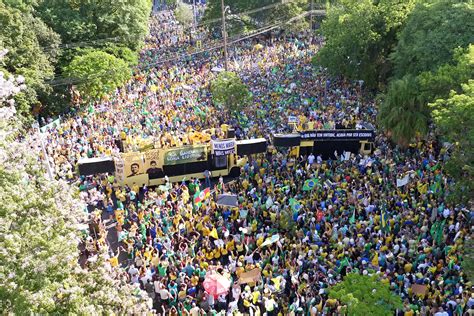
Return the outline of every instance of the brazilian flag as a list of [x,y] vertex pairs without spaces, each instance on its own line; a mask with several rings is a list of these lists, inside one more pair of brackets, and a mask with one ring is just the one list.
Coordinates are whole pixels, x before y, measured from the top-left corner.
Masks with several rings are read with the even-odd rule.
[[297,212],[298,211],[301,209],[301,204],[296,199],[292,198],[290,198],[289,201],[289,205],[291,206],[292,210]]
[[317,184],[319,179],[313,178],[305,181],[303,187],[303,191],[309,191],[314,189],[314,188]]
[[245,115],[241,115],[239,112],[238,117],[239,125],[243,128],[249,127],[248,126],[248,119]]

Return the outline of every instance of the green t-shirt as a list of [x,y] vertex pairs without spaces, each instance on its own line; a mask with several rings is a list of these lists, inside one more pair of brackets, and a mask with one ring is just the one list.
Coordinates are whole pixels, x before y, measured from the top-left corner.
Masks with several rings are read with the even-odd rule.
[[160,265],[158,265],[158,272],[161,277],[162,277],[166,276],[167,272],[166,273],[167,269],[167,268]]

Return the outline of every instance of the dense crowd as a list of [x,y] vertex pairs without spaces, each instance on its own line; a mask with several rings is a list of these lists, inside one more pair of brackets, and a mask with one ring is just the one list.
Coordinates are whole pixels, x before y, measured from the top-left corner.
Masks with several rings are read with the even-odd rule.
[[[328,161],[313,155],[292,158],[284,151],[271,149],[267,154],[249,158],[238,179],[226,184],[221,178],[213,187],[212,194],[198,205],[193,199],[196,192],[206,187],[196,179],[155,188],[120,186],[111,174],[80,178],[81,198],[86,201],[94,224],[86,241],[86,255],[91,256],[100,249],[107,249],[106,222],[114,223],[120,245],[116,253],[110,253],[110,265],[125,268],[130,282],[142,288],[153,302],[154,311],[163,315],[237,315],[336,315],[343,312],[342,303],[328,297],[328,288],[342,280],[347,273],[354,272],[366,275],[376,275],[404,300],[399,315],[474,315],[473,287],[460,267],[463,242],[471,233],[471,213],[463,206],[450,203],[445,198],[451,184],[443,171],[443,163],[450,155],[431,135],[406,150],[395,148],[381,135],[376,138],[376,151],[370,156],[352,155],[349,159],[336,155]],[[222,67],[221,51],[211,51],[185,58],[161,63],[160,57],[171,51],[180,53],[193,45],[193,41],[173,19],[170,12],[161,12],[151,22],[151,33],[141,57],[145,70],[138,71],[132,81],[105,100],[96,103],[88,112],[63,120],[59,128],[48,132],[48,153],[59,177],[74,179],[74,166],[80,157],[98,157],[120,153],[115,139],[124,139],[126,150],[134,151],[149,141],[164,147],[190,143],[189,133],[226,124],[235,128],[237,138],[268,137],[274,133],[291,131],[287,117],[296,115],[309,129],[359,128],[375,122],[376,113],[373,101],[361,100],[362,84],[329,77],[323,70],[311,65],[311,58],[321,44],[321,39],[298,36],[281,35],[242,41],[231,49],[231,69],[237,71],[252,93],[253,103],[238,118],[230,117],[213,105],[208,83],[218,74],[211,69]],[[204,290],[203,282],[211,270],[232,281],[229,292],[212,296]],[[235,208],[216,205],[215,195],[224,192],[237,195],[239,207]],[[256,269],[261,269],[261,279],[242,282],[242,276]],[[426,293],[421,295],[412,292],[413,284],[426,285]],[[309,189],[304,186],[309,179],[315,184]],[[403,186],[396,181],[403,178],[409,180]]]

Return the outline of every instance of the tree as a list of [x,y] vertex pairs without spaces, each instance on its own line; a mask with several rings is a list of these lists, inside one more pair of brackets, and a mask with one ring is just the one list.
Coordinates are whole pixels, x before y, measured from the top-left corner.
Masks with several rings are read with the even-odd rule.
[[[0,36],[0,49],[4,48],[8,49],[9,53],[3,60],[0,66],[5,73],[10,73],[24,76],[28,87],[15,96],[17,103],[17,109],[22,118],[30,116],[31,107],[38,102],[37,97],[39,93],[46,93],[51,89],[44,81],[54,76],[54,63],[58,54],[58,46],[60,42],[59,35],[54,32],[39,19],[35,17],[28,10],[29,6],[20,6],[24,11],[12,6],[7,5],[0,1],[0,25],[2,25]],[[46,45],[49,49],[43,49]],[[15,4],[19,5],[20,1]]]
[[3,313],[23,315],[36,314],[104,314],[108,313],[121,314],[145,314],[149,309],[146,300],[146,293],[136,289],[119,278],[120,272],[106,263],[107,255],[101,251],[84,268],[79,263],[79,253],[78,246],[80,238],[79,226],[85,219],[84,205],[77,199],[78,194],[64,181],[47,180],[38,155],[38,135],[31,136],[28,132],[20,129],[15,108],[10,95],[19,92],[23,81],[21,77],[6,76],[0,71],[0,188],[0,276],[0,309]]
[[309,10],[309,5],[308,0],[293,0],[282,4],[274,8],[270,14],[264,15],[265,19],[264,23],[269,25],[276,22],[291,22],[286,25],[284,29],[286,30],[290,30],[294,32],[299,32],[310,28],[308,21],[309,20],[302,18],[306,16],[306,11]]
[[436,71],[430,72],[423,72],[418,77],[420,84],[420,88],[424,99],[430,102],[440,98],[445,98],[449,96],[451,90],[453,90],[459,93],[462,92],[462,84],[467,83],[469,79],[474,77],[474,45],[469,45],[469,49],[455,48],[454,58],[455,64],[450,62],[439,67]]
[[165,0],[164,2],[168,8],[174,9],[177,5],[178,4],[178,0]]
[[474,14],[474,7],[472,2],[467,1],[445,0],[432,0],[428,1],[419,1],[407,20],[406,25],[401,31],[399,35],[399,41],[391,57],[394,64],[394,70],[396,78],[400,78],[407,74],[417,75],[424,71],[434,71],[442,65],[447,64],[452,62],[454,49],[457,47],[467,48],[473,40],[472,34],[474,34],[474,23],[472,17]]
[[192,8],[188,5],[183,3],[179,3],[174,11],[175,16],[177,20],[178,21],[185,27],[186,27],[190,26],[193,22],[194,16],[193,18],[193,13]]
[[251,95],[247,87],[238,76],[235,72],[221,72],[218,76],[211,84],[211,91],[214,101],[218,103],[224,104],[230,112],[236,114],[242,109],[250,103],[251,99]]
[[419,134],[426,134],[428,127],[429,111],[424,101],[419,93],[419,82],[414,76],[406,76],[401,79],[395,80],[389,83],[388,91],[382,97],[382,102],[379,110],[378,119],[382,126],[388,131],[391,138],[403,147],[406,147],[415,136]]
[[396,309],[403,307],[401,298],[390,291],[389,285],[381,282],[376,275],[372,276],[366,276],[355,273],[351,273],[346,276],[342,282],[331,287],[329,291],[329,297],[337,300],[346,305],[347,311],[347,315],[355,316],[378,315],[392,315]]
[[74,58],[69,66],[65,70],[65,74],[75,84],[77,84],[77,88],[83,99],[88,100],[102,97],[111,92],[118,87],[124,84],[131,76],[131,72],[126,62],[109,54],[102,51],[90,50],[83,55],[78,56]]
[[449,98],[437,100],[429,106],[433,109],[432,115],[438,130],[444,140],[453,144],[451,156],[445,167],[449,175],[455,179],[455,185],[451,187],[451,192],[455,198],[466,203],[474,197],[474,151],[473,147],[474,141],[474,80],[470,80],[467,84],[462,85],[463,93],[452,92]]
[[466,239],[465,243],[463,248],[464,252],[462,263],[462,268],[470,282],[474,282],[474,239],[471,237],[467,237],[470,239]]
[[103,51],[114,56],[127,62],[128,65],[133,67],[137,65],[138,63],[138,54],[129,48],[125,46],[117,45],[112,43],[108,43],[103,46],[99,48]]
[[[223,5],[229,6],[230,10],[227,14],[227,31],[231,34],[237,34],[265,26],[271,25],[280,22],[286,22],[290,19],[295,17],[301,14],[305,11],[309,10],[309,4],[308,0],[292,0],[288,1],[280,0],[237,0],[231,1],[225,0]],[[203,20],[208,22],[215,19],[215,21],[209,25],[216,27],[221,32],[221,0],[208,0]],[[303,19],[299,19],[288,26],[292,30],[300,30],[309,26]]]
[[382,0],[378,1],[366,0],[357,1],[351,0],[342,0],[339,4],[330,6],[327,12],[327,16],[322,24],[321,31],[326,39],[326,43],[312,61],[327,68],[333,75],[341,75],[354,80],[362,79],[369,88],[375,88],[379,85],[384,83],[390,75],[392,69],[389,56],[396,44],[398,31],[402,28],[409,14],[414,6],[415,0],[404,1],[400,0]]
[[42,19],[58,33],[59,33],[65,43],[87,41],[88,46],[95,47],[96,43],[112,42],[124,45],[135,51],[141,47],[145,36],[148,32],[148,20],[151,10],[151,0],[126,0],[122,1],[108,0],[79,0],[75,1],[63,0],[53,0],[51,1],[42,1],[37,9],[38,13]]

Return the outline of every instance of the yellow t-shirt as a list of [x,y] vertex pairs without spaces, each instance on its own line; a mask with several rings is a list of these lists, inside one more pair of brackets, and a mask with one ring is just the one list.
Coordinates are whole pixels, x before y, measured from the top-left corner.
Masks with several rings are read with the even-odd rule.
[[114,267],[118,266],[118,257],[113,257],[109,259],[109,261],[112,267]]
[[215,259],[219,259],[221,255],[221,253],[219,249],[220,248],[216,248],[213,252],[214,253],[214,257]]

